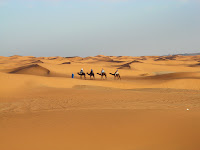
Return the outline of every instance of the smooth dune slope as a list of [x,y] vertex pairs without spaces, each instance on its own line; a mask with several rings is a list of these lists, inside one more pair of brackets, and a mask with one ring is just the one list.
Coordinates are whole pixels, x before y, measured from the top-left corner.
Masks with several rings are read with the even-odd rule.
[[19,74],[24,74],[37,75],[46,76],[50,74],[50,71],[47,69],[38,65],[39,64],[32,64],[34,65],[30,65],[17,68],[10,72],[10,73]]

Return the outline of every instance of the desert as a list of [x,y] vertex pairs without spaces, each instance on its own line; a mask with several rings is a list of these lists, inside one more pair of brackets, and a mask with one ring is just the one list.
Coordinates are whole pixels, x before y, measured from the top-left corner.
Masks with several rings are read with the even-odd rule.
[[[198,150],[200,146],[199,140],[200,134],[200,55],[192,56],[173,55],[165,56],[142,56],[138,57],[126,56],[107,56],[101,55],[86,57],[45,57],[23,56],[16,55],[8,57],[0,56],[0,133],[0,149],[5,150],[95,150]],[[76,73],[80,72],[81,68],[88,74],[92,68],[95,75],[95,79],[91,78],[86,73],[86,79],[81,77]],[[121,79],[115,79],[112,74],[118,69]],[[101,73],[102,67],[107,75],[107,80],[96,73]],[[71,77],[73,72],[74,78]]]

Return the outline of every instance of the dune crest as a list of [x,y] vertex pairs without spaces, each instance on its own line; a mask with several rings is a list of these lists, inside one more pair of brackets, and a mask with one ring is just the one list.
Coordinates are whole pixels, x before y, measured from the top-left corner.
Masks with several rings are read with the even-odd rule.
[[50,74],[50,70],[47,69],[37,64],[32,64],[34,65],[30,65],[17,68],[10,72],[10,73],[17,74],[26,74],[35,75],[42,76],[46,76]]

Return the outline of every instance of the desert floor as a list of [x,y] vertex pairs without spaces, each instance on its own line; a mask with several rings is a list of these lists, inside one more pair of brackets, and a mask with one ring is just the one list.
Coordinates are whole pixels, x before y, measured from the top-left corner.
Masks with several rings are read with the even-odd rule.
[[[88,57],[84,58],[78,57],[47,57],[17,56],[6,57],[0,56],[0,150],[200,150],[200,60],[200,56],[150,56],[136,57],[122,56],[120,57],[99,55],[94,57]],[[86,79],[81,79],[77,73],[82,67],[86,73],[93,69],[95,74],[95,81],[86,74]],[[96,74],[100,72],[103,67],[107,74],[107,79],[101,80],[100,76]],[[118,69],[121,76],[121,80],[114,80],[114,77],[108,73],[113,73]],[[71,73],[75,73],[75,79],[71,78]]]

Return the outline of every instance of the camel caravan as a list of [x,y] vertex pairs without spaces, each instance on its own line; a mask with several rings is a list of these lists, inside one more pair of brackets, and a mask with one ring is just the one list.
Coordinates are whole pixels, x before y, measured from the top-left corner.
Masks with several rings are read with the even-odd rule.
[[[96,73],[96,74],[101,76],[101,80],[106,79],[107,79],[107,75],[103,68],[102,67],[101,73]],[[121,80],[121,77],[118,71],[117,69],[115,73],[110,73],[108,74],[113,75],[115,80]],[[82,80],[83,76],[85,80],[86,78],[86,74],[83,70],[83,67],[80,72],[77,72],[77,73],[80,77]],[[89,74],[87,71],[87,75],[91,77],[89,78],[95,80],[95,74],[92,68]]]

